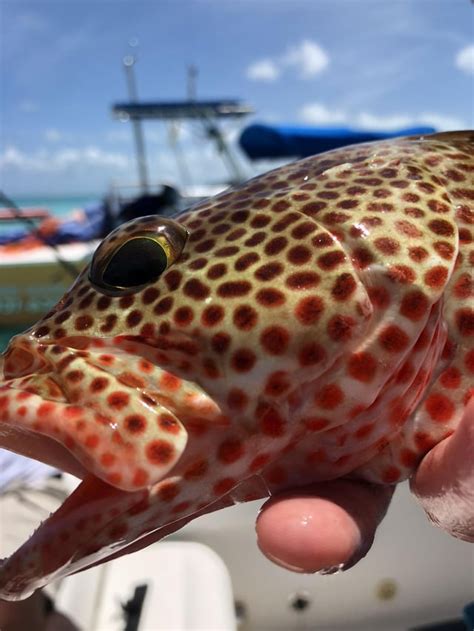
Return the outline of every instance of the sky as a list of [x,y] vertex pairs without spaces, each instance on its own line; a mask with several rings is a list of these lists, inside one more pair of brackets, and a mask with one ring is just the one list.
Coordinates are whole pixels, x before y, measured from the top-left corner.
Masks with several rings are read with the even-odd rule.
[[[10,195],[104,194],[112,181],[126,185],[137,181],[131,125],[112,118],[110,105],[127,97],[122,58],[131,53],[138,57],[135,67],[139,99],[174,100],[186,97],[186,68],[192,63],[198,68],[197,89],[198,98],[241,98],[257,112],[243,123],[258,122],[348,126],[374,129],[429,124],[439,129],[474,128],[474,3],[467,0],[59,0],[0,0],[0,187]],[[225,171],[200,130],[180,126],[174,131],[186,157],[193,183],[216,181],[225,177]],[[144,125],[151,180],[179,181],[174,152],[169,147],[170,128],[153,120]],[[243,122],[231,123],[224,130],[235,147]],[[252,174],[252,166],[243,162],[245,173]]]

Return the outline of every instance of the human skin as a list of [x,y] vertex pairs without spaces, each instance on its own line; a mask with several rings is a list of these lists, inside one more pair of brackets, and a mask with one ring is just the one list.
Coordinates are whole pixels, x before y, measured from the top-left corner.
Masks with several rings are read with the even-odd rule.
[[[286,493],[268,501],[259,514],[256,527],[259,548],[270,560],[285,568],[298,572],[312,573],[316,572],[329,573],[338,569],[348,569],[362,559],[370,549],[377,528],[387,511],[393,492],[393,487],[373,485],[359,480],[340,479]],[[474,400],[467,406],[464,416],[455,433],[432,449],[421,462],[410,483],[411,490],[422,506],[430,521],[453,536],[468,542],[474,542]]]

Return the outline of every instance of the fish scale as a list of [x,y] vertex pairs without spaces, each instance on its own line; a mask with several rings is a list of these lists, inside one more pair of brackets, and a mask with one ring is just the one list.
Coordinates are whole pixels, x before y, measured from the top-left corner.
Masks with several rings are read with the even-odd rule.
[[[424,455],[454,430],[473,391],[473,268],[474,133],[455,132],[351,146],[289,164],[238,186],[171,219],[144,217],[117,228],[99,246],[92,262],[56,307],[31,329],[13,339],[5,354],[0,399],[0,422],[55,438],[91,472],[65,504],[0,568],[0,593],[3,598],[20,599],[51,580],[104,560],[150,533],[167,533],[202,511],[298,486],[348,475],[381,484],[394,484],[410,476]],[[132,257],[145,257],[141,268],[128,265]],[[166,266],[156,270],[165,256]]]

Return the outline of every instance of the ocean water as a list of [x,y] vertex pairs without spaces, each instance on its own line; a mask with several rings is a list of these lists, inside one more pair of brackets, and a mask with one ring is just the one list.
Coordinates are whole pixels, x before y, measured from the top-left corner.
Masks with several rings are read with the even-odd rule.
[[[88,195],[64,196],[38,196],[12,197],[12,201],[20,208],[29,208],[34,207],[48,210],[51,215],[64,218],[74,211],[80,209],[89,204],[101,200],[101,195],[92,193]],[[11,230],[13,228],[20,228],[26,226],[22,222],[12,221],[0,221],[0,232]],[[0,208],[4,208],[7,205],[0,201]]]

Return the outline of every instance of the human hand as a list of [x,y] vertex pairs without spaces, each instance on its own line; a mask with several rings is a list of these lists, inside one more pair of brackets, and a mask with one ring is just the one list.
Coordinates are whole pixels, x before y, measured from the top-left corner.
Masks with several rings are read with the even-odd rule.
[[[299,572],[316,572],[329,573],[341,568],[348,569],[366,555],[372,544],[376,530],[388,508],[394,488],[380,486],[357,480],[339,479],[280,495],[269,500],[264,506],[258,518],[256,527],[259,547],[270,560],[288,569]],[[432,522],[450,534],[465,541],[474,542],[474,398],[467,407],[464,415],[455,433],[432,449],[421,462],[411,481],[411,489]]]

